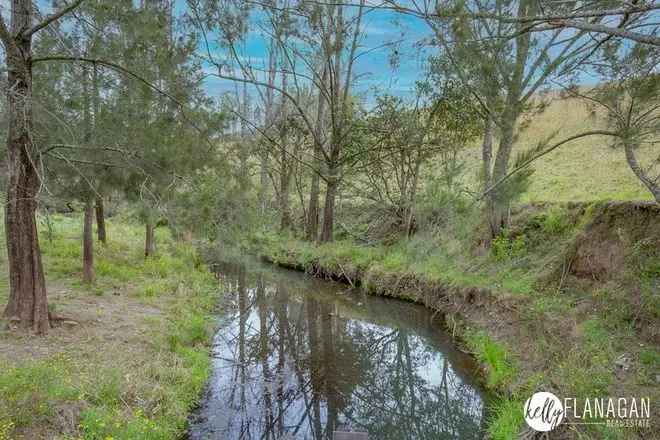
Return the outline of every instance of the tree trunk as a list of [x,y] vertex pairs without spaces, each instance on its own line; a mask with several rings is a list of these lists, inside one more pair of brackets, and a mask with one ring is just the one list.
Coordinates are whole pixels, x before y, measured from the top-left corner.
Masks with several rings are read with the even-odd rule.
[[93,227],[94,205],[91,195],[86,201],[84,214],[83,237],[83,281],[86,283],[91,283],[95,280],[93,247]]
[[310,196],[307,215],[306,238],[310,242],[318,239],[319,213],[319,203],[320,181],[319,175],[313,171],[310,192]]
[[[14,44],[5,44],[8,79],[7,95],[8,109],[7,164],[8,168],[7,199],[5,211],[5,225],[9,272],[9,299],[3,316],[19,319],[22,327],[26,328],[30,327],[38,334],[46,333],[50,326],[47,303],[47,296],[36,223],[37,196],[41,183],[37,168],[39,161],[38,153],[31,138],[32,118],[31,101],[32,97],[31,46],[31,37],[13,40]],[[22,29],[30,28],[33,4],[29,1],[13,1],[12,8],[11,31],[14,36]]]
[[484,133],[484,137],[482,145],[482,170],[483,188],[485,192],[490,188],[492,180],[491,179],[492,143],[493,145],[493,124],[492,117],[488,116],[485,122]]
[[[510,201],[510,195],[506,184],[496,188],[489,194],[487,204],[487,213],[488,211],[491,239],[499,236],[508,225],[508,216]],[[507,174],[508,164],[514,141],[514,133],[517,114],[513,112],[505,120],[495,162],[491,176],[491,182],[497,182]]]
[[260,212],[262,216],[266,213],[268,207],[267,190],[269,184],[268,173],[268,153],[265,151],[260,153],[260,182],[258,198],[259,198],[259,202]]
[[145,258],[155,255],[155,227],[152,221],[148,220],[146,223],[145,246]]
[[283,231],[292,229],[292,224],[290,208],[290,196],[289,189],[290,191],[288,181],[285,186],[281,188],[280,197],[280,209],[281,213],[280,230]]
[[660,203],[660,186],[656,183],[659,179],[654,181],[639,164],[634,151],[636,146],[632,142],[626,141],[624,144],[625,153],[627,162],[630,168],[642,183],[647,187],[654,197],[657,203]]
[[326,187],[326,192],[323,219],[323,227],[320,242],[331,242],[333,239],[334,215],[335,200],[338,184],[335,178],[331,176],[328,180]]
[[[320,178],[319,174],[321,167],[321,158],[323,143],[325,120],[325,109],[326,99],[320,91],[318,97],[314,145],[314,154],[315,158],[314,162],[317,170],[313,171],[310,192],[309,206],[307,215],[306,234],[307,241],[316,241],[318,238],[319,214],[319,204]],[[322,86],[326,84],[328,76],[328,69],[324,67],[321,80]]]
[[290,164],[287,163],[286,147],[282,145],[281,152],[280,183],[279,199],[281,220],[280,223],[280,231],[290,230],[292,226],[290,207],[290,185],[291,175]]
[[97,197],[95,209],[97,226],[97,237],[98,241],[104,244],[107,244],[105,221],[104,206],[104,202],[102,197]]

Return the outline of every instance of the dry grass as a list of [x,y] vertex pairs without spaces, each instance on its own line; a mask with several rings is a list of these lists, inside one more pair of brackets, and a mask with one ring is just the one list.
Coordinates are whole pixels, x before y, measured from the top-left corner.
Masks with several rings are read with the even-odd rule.
[[[577,140],[564,146],[535,162],[535,171],[530,188],[522,197],[522,202],[539,201],[560,201],[633,200],[650,200],[652,196],[639,181],[629,168],[622,150],[611,147],[611,140],[603,136],[594,136]],[[544,112],[531,118],[529,125],[521,134],[516,147],[517,151],[532,148],[539,142],[556,132],[555,141],[592,129],[604,128],[602,118],[594,116],[584,102],[578,99],[554,99]],[[478,146],[473,146],[465,152],[469,176],[472,180],[478,173],[481,153]],[[658,156],[657,148],[649,146],[639,152],[641,160],[647,163]]]

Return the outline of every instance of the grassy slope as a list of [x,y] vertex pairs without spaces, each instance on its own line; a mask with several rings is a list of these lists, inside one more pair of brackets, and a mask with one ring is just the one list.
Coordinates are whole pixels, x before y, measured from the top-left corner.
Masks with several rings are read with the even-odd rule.
[[[80,322],[72,328],[63,326],[52,329],[46,337],[36,338],[17,330],[9,331],[0,323],[0,439],[18,438],[153,439],[175,439],[183,429],[191,407],[197,402],[208,374],[210,364],[207,345],[211,327],[209,315],[217,300],[217,286],[212,275],[198,261],[192,246],[173,242],[166,230],[157,230],[158,256],[145,261],[142,249],[143,227],[111,219],[108,223],[109,244],[95,248],[97,281],[92,285],[81,284],[81,219],[77,217],[53,216],[51,220],[52,236],[50,241],[45,220],[40,229],[50,304],[56,314]],[[6,258],[3,254],[1,261],[2,288],[0,292],[0,303],[5,303],[7,293]]]
[[[580,139],[566,145],[535,162],[535,172],[528,192],[523,195],[522,201],[549,201],[558,202],[579,201],[651,199],[651,195],[637,179],[629,168],[622,150],[610,147],[611,139],[599,136]],[[532,118],[531,122],[521,135],[517,149],[522,150],[534,147],[538,142],[559,130],[553,140],[554,142],[581,132],[601,128],[597,119],[590,116],[590,111],[582,101],[575,99],[554,100],[544,112]],[[472,147],[465,152],[469,176],[474,179],[479,169],[480,152],[479,147]],[[658,151],[649,146],[640,150],[640,157],[648,163],[653,158],[657,158]]]
[[[404,240],[390,247],[363,247],[347,241],[318,246],[272,235],[256,236],[256,246],[274,261],[293,262],[309,267],[314,264],[351,277],[359,275],[367,289],[406,298],[406,289],[396,292],[399,281],[411,277],[463,288],[486,287],[496,296],[496,302],[512,306],[511,312],[499,317],[486,308],[486,314],[469,316],[459,331],[467,346],[486,368],[488,387],[502,392],[503,400],[496,405],[490,431],[494,439],[513,439],[522,427],[522,402],[539,388],[555,390],[564,396],[586,397],[603,396],[650,396],[654,402],[660,395],[654,374],[660,367],[660,350],[642,340],[635,322],[660,323],[657,283],[660,278],[660,254],[629,257],[642,264],[605,283],[591,283],[569,277],[560,282],[558,279],[567,249],[590,218],[590,211],[581,216],[573,216],[563,209],[554,207],[531,215],[524,214],[518,237],[497,239],[490,254],[477,256],[472,253],[470,217],[479,217],[467,215],[447,224],[436,234],[422,232],[410,241]],[[573,432],[574,438],[631,438],[635,431],[607,429],[597,426],[580,428],[580,434]],[[630,359],[630,368],[624,372],[617,370],[616,361],[622,356]],[[635,291],[641,294],[641,306],[631,304],[630,298]]]

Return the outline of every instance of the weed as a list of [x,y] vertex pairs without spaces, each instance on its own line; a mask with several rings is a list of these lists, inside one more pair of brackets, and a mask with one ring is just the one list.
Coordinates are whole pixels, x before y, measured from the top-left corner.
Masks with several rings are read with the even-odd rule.
[[570,226],[570,222],[566,210],[558,207],[553,207],[546,212],[541,225],[543,232],[552,235],[558,235],[564,233]]
[[494,340],[483,331],[468,331],[465,336],[466,342],[477,358],[481,362],[487,367],[487,383],[490,388],[497,389],[504,389],[515,376],[517,372],[509,354],[504,346]]
[[502,399],[495,402],[490,409],[492,416],[489,422],[488,432],[493,440],[508,440],[517,438],[523,423],[523,404],[516,400]]
[[660,370],[660,351],[653,349],[645,349],[640,352],[639,357],[642,364],[650,368]]
[[491,253],[496,261],[503,261],[523,257],[527,252],[524,235],[519,235],[514,238],[510,237],[508,231],[505,231],[493,240],[491,249]]

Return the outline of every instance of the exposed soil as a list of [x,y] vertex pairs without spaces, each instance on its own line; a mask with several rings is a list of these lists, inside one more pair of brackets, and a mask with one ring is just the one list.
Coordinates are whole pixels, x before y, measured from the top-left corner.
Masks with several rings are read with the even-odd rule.
[[[50,303],[57,306],[55,314],[60,317],[45,336],[36,337],[27,330],[15,328],[5,321],[0,321],[0,365],[19,365],[24,361],[48,360],[60,355],[70,360],[72,368],[88,371],[96,369],[100,375],[107,368],[121,367],[122,371],[138,371],[144,364],[145,356],[152,356],[153,329],[149,330],[148,319],[162,315],[158,308],[142,303],[128,295],[126,291],[115,290],[111,295],[99,296],[83,291],[75,291],[57,284],[51,284],[48,291]],[[47,423],[31,425],[15,432],[16,439],[55,439],[64,434],[75,436],[79,433],[78,425],[80,414],[85,408],[83,402],[68,401],[58,403]]]
[[85,292],[77,292],[60,285],[50,285],[49,290],[49,302],[56,305],[56,315],[60,318],[46,336],[35,338],[32,333],[21,329],[10,329],[8,323],[4,323],[0,332],[0,359],[9,361],[13,364],[23,360],[36,360],[48,358],[58,353],[79,352],[87,352],[102,356],[112,363],[117,361],[117,354],[130,359],[130,353],[144,352],[144,346],[150,342],[147,320],[150,316],[161,315],[161,310],[141,302],[116,289],[112,295],[100,296]]

